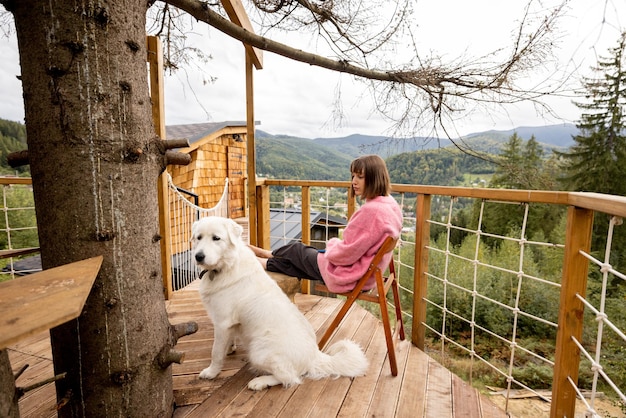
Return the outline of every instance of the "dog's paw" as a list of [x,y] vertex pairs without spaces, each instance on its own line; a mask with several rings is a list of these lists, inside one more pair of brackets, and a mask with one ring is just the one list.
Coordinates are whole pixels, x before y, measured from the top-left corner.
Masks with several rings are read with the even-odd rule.
[[207,380],[214,379],[219,374],[221,370],[218,369],[211,366],[209,366],[200,372],[199,377],[199,378],[204,379],[209,379]]
[[248,389],[257,391],[262,390],[269,387],[281,384],[281,382],[272,375],[263,375],[265,376],[260,376],[253,379],[248,383]]
[[269,387],[269,385],[266,381],[267,376],[260,376],[251,380],[248,384],[248,389],[258,391],[262,390],[268,387]]

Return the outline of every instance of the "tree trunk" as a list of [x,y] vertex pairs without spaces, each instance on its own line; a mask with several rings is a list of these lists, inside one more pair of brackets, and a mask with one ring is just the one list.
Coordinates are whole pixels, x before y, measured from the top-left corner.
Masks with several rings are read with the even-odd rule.
[[98,2],[67,0],[44,2],[33,0],[0,0],[14,14],[19,46],[29,152],[43,267],[48,268],[98,255],[104,255],[103,265],[81,316],[51,331],[55,373],[67,372],[67,377],[56,384],[61,417],[150,417],[171,416],[173,412],[172,372],[164,358],[173,343],[163,298],[159,248],[157,177],[164,166],[164,151],[153,127],[147,78],[145,24],[147,2],[143,0]]
[[7,349],[0,349],[0,417],[13,418],[19,418],[18,399],[15,388],[15,381],[12,369],[10,363]]

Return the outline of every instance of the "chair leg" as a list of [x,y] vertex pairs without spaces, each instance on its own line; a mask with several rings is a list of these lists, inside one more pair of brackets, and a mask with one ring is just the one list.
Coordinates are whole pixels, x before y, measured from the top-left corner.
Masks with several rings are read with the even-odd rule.
[[396,316],[396,320],[399,324],[399,340],[405,340],[405,333],[401,308],[399,293],[398,287],[397,278],[394,278],[394,282],[392,283],[392,287]]
[[378,288],[378,296],[381,313],[381,317],[383,324],[386,341],[389,360],[392,376],[397,376],[398,372],[394,342],[393,341],[393,334],[391,330],[390,320],[388,312],[383,280],[381,275],[377,275],[376,279]]
[[334,332],[341,322],[356,299],[356,295],[350,294],[344,302],[340,310],[331,323],[318,343],[319,350],[322,350]]

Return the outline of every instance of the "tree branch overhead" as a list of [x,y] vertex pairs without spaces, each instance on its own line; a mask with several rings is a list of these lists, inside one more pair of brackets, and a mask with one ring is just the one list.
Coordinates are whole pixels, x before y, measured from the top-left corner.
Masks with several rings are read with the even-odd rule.
[[[354,65],[346,59],[332,59],[298,49],[256,34],[242,28],[224,18],[207,3],[197,0],[169,0],[165,2],[184,11],[195,18],[248,45],[304,63],[374,81],[390,83],[388,87],[383,87],[383,97],[397,104],[398,95],[413,106],[420,102],[419,108],[428,107],[435,116],[458,109],[453,103],[453,99],[472,100],[476,102],[511,103],[523,100],[534,100],[557,90],[558,86],[540,90],[528,90],[516,85],[516,81],[530,68],[540,65],[551,52],[552,44],[550,36],[563,10],[563,4],[552,11],[538,23],[537,27],[529,34],[524,30],[529,24],[525,15],[516,34],[513,50],[505,61],[493,63],[487,60],[495,60],[495,52],[478,61],[441,64],[435,58],[424,61],[414,68],[402,69],[376,69],[363,65]],[[340,24],[335,20],[331,20],[333,26]],[[310,6],[311,12],[317,11],[316,7]],[[328,10],[323,9],[324,14],[329,14]]]

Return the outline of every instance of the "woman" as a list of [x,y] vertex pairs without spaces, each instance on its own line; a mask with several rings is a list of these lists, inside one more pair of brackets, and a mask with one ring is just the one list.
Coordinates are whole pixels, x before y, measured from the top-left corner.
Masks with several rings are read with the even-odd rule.
[[[402,226],[402,213],[396,201],[389,194],[391,190],[389,175],[384,160],[376,155],[366,155],[356,159],[351,163],[352,189],[365,202],[351,217],[343,233],[343,239],[333,238],[327,242],[326,250],[322,253],[313,247],[297,242],[286,245],[271,252],[266,250],[251,246],[264,268],[269,271],[282,273],[292,276],[314,280],[323,280],[330,291],[337,293],[347,292],[353,289],[357,282],[364,274],[387,235],[398,237]],[[390,260],[391,252],[384,257],[380,267],[385,270]],[[365,286],[365,290],[375,287],[375,277],[373,276]]]

